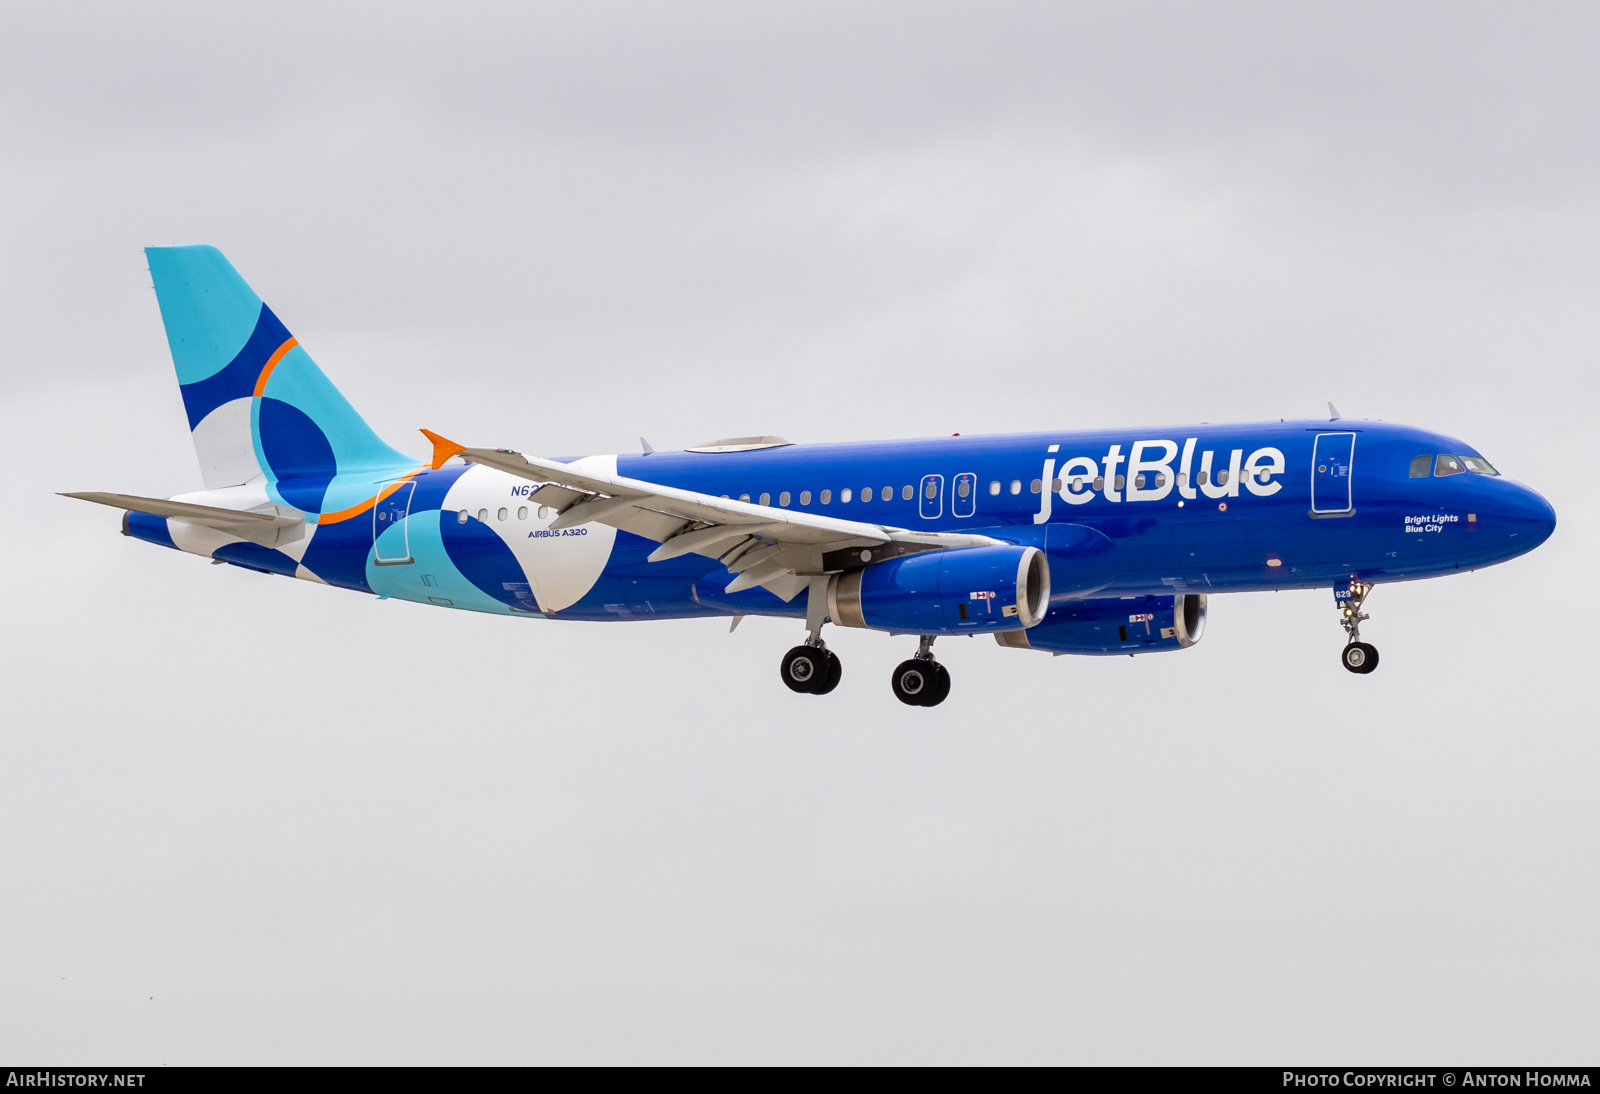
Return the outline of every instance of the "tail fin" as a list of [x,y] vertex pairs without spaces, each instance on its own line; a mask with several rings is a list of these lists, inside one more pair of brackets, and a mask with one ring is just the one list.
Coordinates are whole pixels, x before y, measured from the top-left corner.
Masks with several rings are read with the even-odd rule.
[[418,462],[387,446],[373,431],[218,250],[204,245],[146,249],[146,253],[206,489],[264,481],[275,500],[309,513],[321,513],[329,485],[336,476],[409,469]]

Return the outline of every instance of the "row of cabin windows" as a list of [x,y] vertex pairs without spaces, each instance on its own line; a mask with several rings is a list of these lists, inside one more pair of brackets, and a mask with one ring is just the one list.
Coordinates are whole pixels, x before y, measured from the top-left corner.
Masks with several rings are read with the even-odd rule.
[[[516,509],[516,520],[525,521],[529,516],[529,507],[523,506]],[[466,524],[472,514],[466,509],[460,509],[457,515],[458,524]],[[477,519],[481,522],[487,523],[489,519],[489,509],[482,508],[477,511]],[[500,521],[505,521],[509,519],[509,509],[502,507],[497,510],[496,518]],[[537,507],[537,519],[545,519],[549,514],[549,508],[541,505]]]
[[[987,491],[992,497],[1003,494],[1020,495],[1023,488],[1021,479],[1013,479],[1008,485],[999,480],[992,480]],[[1136,489],[1145,489],[1153,480],[1153,488],[1159,489],[1167,485],[1167,474],[1158,472],[1152,477],[1142,473],[1135,477]],[[969,496],[972,487],[967,478],[957,477],[955,492],[963,499]],[[923,492],[930,501],[938,496],[939,488],[937,481],[927,481]],[[823,489],[817,497],[821,505],[830,505],[833,500],[833,490]],[[862,488],[859,495],[862,502],[872,502],[875,496],[874,487]],[[907,484],[900,489],[901,500],[912,500],[917,491]],[[1074,477],[1070,481],[1073,490],[1080,490],[1091,481],[1084,477]],[[1218,485],[1226,485],[1229,480],[1229,470],[1216,471],[1215,480]],[[853,492],[849,487],[839,491],[839,502],[846,503],[852,502]],[[778,494],[778,506],[789,507],[792,499],[789,491]],[[1202,470],[1195,477],[1195,482],[1200,486],[1208,485],[1212,478]],[[1041,479],[1033,479],[1029,488],[1032,494],[1040,494],[1044,486]],[[811,505],[812,491],[800,491],[799,505]],[[880,496],[885,502],[894,498],[894,487],[883,487]],[[1127,476],[1119,475],[1114,478],[1114,488],[1118,490],[1125,488]],[[1092,479],[1092,488],[1097,492],[1104,488],[1104,476]],[[756,500],[759,505],[771,505],[771,493],[763,493]],[[1258,471],[1261,483],[1269,482],[1270,469],[1263,468]],[[1051,484],[1052,491],[1059,492],[1063,487],[1063,480],[1055,477]],[[1188,486],[1189,475],[1181,473],[1176,477],[1180,486]],[[744,493],[737,498],[743,502],[752,502],[752,494]],[[731,499],[731,494],[721,497]]]
[[[886,485],[880,489],[868,486],[859,491],[860,500],[864,503],[873,501],[876,496],[885,501],[893,500],[896,488]],[[840,504],[849,503],[856,496],[852,488],[843,488],[837,493]],[[835,493],[830,489],[823,489],[816,496],[821,505],[831,504]],[[778,506],[785,507],[791,506],[792,494],[788,490],[778,494]],[[812,504],[812,491],[805,490],[798,493],[798,504],[803,506]],[[902,500],[911,500],[915,494],[914,486],[906,485],[899,490]],[[765,506],[771,506],[772,494],[763,491],[755,503]],[[744,493],[737,498],[743,502],[752,502],[752,494]],[[724,494],[723,498],[730,499],[730,495]]]
[[1409,473],[1410,478],[1421,478],[1428,477],[1431,469],[1434,477],[1445,477],[1468,472],[1492,476],[1498,475],[1498,471],[1486,460],[1477,456],[1445,454],[1432,455],[1424,454],[1416,457],[1410,462]]
[[[992,497],[1007,492],[1012,495],[1021,495],[1022,481],[1014,479],[1006,486],[999,480],[990,481],[988,492]],[[859,495],[862,503],[871,502],[878,495],[885,501],[893,500],[895,489],[886,485],[879,493],[874,487],[861,488]],[[1088,485],[1097,492],[1104,489],[1104,476],[1097,476],[1091,481],[1081,475],[1070,479],[1071,488],[1076,492]],[[967,498],[971,488],[967,479],[958,477],[955,490],[960,497]],[[930,501],[938,496],[939,488],[935,481],[928,481],[925,487],[926,496]],[[821,505],[832,504],[834,491],[824,488],[817,496]],[[837,495],[841,504],[851,503],[854,495],[851,488],[842,488]],[[900,488],[901,500],[911,501],[917,492],[910,484]],[[783,491],[778,496],[778,506],[788,507],[793,499],[790,491]],[[1154,488],[1159,489],[1167,485],[1166,473],[1157,472],[1153,478]],[[1135,477],[1135,488],[1145,490],[1151,478],[1142,473]],[[812,504],[812,491],[806,490],[799,493],[799,504],[804,506]],[[1225,485],[1229,480],[1229,472],[1225,469],[1216,472],[1216,484]],[[516,519],[523,522],[529,518],[529,507],[523,506],[516,510]],[[1030,485],[1031,494],[1040,494],[1043,488],[1042,479],[1033,479]],[[1121,490],[1126,487],[1126,475],[1117,475],[1114,480],[1114,489]],[[1195,476],[1196,484],[1203,486],[1208,484],[1208,472],[1202,471]],[[495,516],[500,522],[509,519],[509,509],[500,507]],[[471,515],[469,510],[463,509],[457,513],[458,523],[466,523]],[[479,522],[489,522],[489,509],[483,508],[476,513]],[[537,506],[537,519],[546,519],[550,513],[547,506]],[[758,505],[771,505],[771,493],[759,494]],[[1051,491],[1060,492],[1064,483],[1060,477],[1051,481]],[[1188,475],[1181,473],[1177,476],[1179,486],[1187,486]],[[1262,468],[1259,479],[1265,484],[1271,472]],[[740,502],[751,502],[752,496],[747,493],[739,495]],[[1481,463],[1487,468],[1487,462],[1474,457],[1462,457]],[[1413,477],[1418,477],[1413,461]]]
[[[1067,481],[1057,477],[1051,481],[1051,490],[1058,493],[1062,490],[1064,483],[1076,492],[1088,487],[1095,491],[1103,491],[1105,484],[1105,476],[1097,476],[1091,480],[1085,476],[1074,476]],[[1164,472],[1157,472],[1152,477],[1142,472],[1134,477],[1135,489],[1161,489],[1167,485],[1168,477]],[[1200,486],[1210,485],[1213,478],[1207,471],[1202,470],[1194,476],[1194,483]],[[1216,472],[1214,478],[1216,485],[1226,485],[1230,480],[1230,470],[1223,469]],[[1256,471],[1259,481],[1264,484],[1268,482],[1273,471],[1269,468],[1261,468]],[[1113,489],[1122,491],[1126,486],[1126,475],[1116,475],[1113,481]],[[1190,477],[1186,472],[1176,475],[1177,485],[1187,488]],[[1043,489],[1043,481],[1035,478],[1030,485],[1031,492],[1038,495]],[[1000,493],[999,482],[991,483],[990,490],[991,495]],[[1013,481],[1011,490],[1013,494],[1020,492],[1020,483]],[[1242,473],[1245,479],[1250,478],[1251,472],[1247,470]]]

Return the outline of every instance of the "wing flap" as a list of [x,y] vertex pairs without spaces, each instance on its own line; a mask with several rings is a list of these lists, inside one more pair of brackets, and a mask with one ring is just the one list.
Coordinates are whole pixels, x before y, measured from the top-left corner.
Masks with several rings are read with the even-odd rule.
[[609,525],[661,543],[648,559],[654,563],[692,552],[723,561],[735,576],[726,591],[731,593],[761,585],[787,602],[808,585],[811,576],[823,573],[823,554],[844,549],[899,544],[898,550],[916,551],[999,544],[1003,541],[976,534],[919,532],[783,508],[774,508],[578,467],[505,449],[468,448],[423,430],[436,445],[436,454],[444,453],[541,484],[529,497],[559,511],[552,527],[561,528],[592,522]]

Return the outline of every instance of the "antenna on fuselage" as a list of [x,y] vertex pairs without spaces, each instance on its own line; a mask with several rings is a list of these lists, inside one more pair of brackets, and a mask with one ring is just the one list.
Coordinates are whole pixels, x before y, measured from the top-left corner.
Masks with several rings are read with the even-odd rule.
[[647,440],[641,436],[639,439],[641,448],[644,454],[653,454],[655,450]]
[[1328,400],[1327,404],[1330,420],[1339,420],[1342,416],[1332,402]]

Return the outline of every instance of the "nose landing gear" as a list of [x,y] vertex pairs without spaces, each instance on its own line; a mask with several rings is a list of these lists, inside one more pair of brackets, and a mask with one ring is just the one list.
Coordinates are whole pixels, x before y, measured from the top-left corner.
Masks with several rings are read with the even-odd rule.
[[1361,622],[1371,617],[1360,609],[1373,588],[1371,584],[1353,579],[1346,584],[1334,587],[1335,601],[1341,608],[1341,625],[1347,634],[1347,644],[1341,652],[1341,662],[1348,671],[1358,674],[1368,674],[1375,670],[1379,662],[1378,650],[1370,644],[1360,641],[1359,628]]
[[934,660],[931,650],[934,636],[921,636],[917,655],[897,666],[891,678],[891,685],[896,698],[907,705],[933,707],[944,701],[950,690],[950,674],[946,668]]

